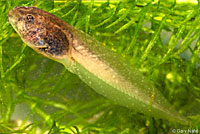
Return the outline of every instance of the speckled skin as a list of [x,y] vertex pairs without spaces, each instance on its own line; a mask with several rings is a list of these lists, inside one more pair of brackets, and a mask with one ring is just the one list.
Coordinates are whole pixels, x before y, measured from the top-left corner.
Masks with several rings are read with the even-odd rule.
[[43,54],[44,56],[51,57],[52,59],[60,57],[61,58],[65,55],[69,54],[70,52],[71,45],[70,41],[71,39],[71,35],[67,29],[65,29],[69,26],[63,21],[57,17],[53,15],[38,8],[32,7],[15,7],[14,9],[10,11],[8,15],[9,19],[10,22],[15,29],[19,34],[24,42],[32,48],[39,53]]

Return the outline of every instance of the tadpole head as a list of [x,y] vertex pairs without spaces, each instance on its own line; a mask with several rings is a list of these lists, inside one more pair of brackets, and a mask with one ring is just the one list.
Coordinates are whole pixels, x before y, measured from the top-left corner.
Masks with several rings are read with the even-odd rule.
[[67,55],[69,47],[69,41],[67,36],[62,26],[64,22],[65,21],[63,21],[57,17],[47,12],[35,7],[16,7],[8,13],[8,17],[9,21],[13,27],[27,45],[32,48],[37,52],[47,57],[55,60],[61,58],[66,55]]

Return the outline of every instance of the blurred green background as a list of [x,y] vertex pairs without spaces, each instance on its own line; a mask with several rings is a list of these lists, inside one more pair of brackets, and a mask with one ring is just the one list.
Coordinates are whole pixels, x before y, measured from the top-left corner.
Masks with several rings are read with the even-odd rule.
[[[0,134],[20,133],[35,134],[58,134],[62,133],[69,134],[121,134],[148,133],[152,134],[157,133],[172,133],[172,128],[181,129],[199,129],[200,125],[200,60],[199,56],[200,46],[199,36],[200,32],[200,27],[199,23],[200,17],[200,4],[198,0],[179,1],[171,0],[160,1],[142,0],[139,1],[129,0],[28,0],[1,0],[0,3],[0,101]],[[26,46],[8,22],[7,13],[16,6],[35,6],[53,14],[79,29],[89,34],[120,55],[129,60],[132,65],[137,67],[139,71],[151,80],[154,84],[163,94],[178,112],[191,118],[194,124],[191,126],[185,126],[164,120],[149,117],[118,105],[98,94],[85,84],[75,75],[70,73],[60,64],[35,53],[32,49]]]

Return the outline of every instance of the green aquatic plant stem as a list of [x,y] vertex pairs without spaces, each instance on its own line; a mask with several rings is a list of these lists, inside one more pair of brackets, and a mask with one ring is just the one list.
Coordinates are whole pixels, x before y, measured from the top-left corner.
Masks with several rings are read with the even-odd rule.
[[[191,3],[189,4],[193,3],[191,4],[196,4],[200,1],[199,0],[167,0],[164,2],[175,2],[176,1],[177,4],[186,3]],[[106,0],[95,0],[96,3],[102,3],[108,1]],[[116,3],[120,1],[118,0],[109,0],[109,2],[114,3]],[[151,2],[153,1],[151,0],[141,0],[141,1],[146,3]],[[159,0],[153,0],[154,3],[158,3],[161,1]],[[90,2],[90,0],[82,0],[82,2]]]
[[144,52],[140,60],[141,63],[145,60],[148,55],[153,47],[156,40],[158,38],[164,24],[168,16],[169,15],[165,15],[162,20],[159,27],[155,33],[152,40],[148,43],[147,47]]
[[0,45],[0,65],[1,79],[4,77],[3,62],[3,57],[2,50],[3,52],[2,46],[2,42]]
[[163,57],[160,63],[161,64],[165,62],[170,56],[169,56],[174,49],[174,48],[177,44],[177,43],[180,38],[181,34],[184,30],[185,29],[185,25],[181,25],[181,26],[178,30],[178,32],[173,34],[170,39],[168,44],[169,46],[169,48],[167,52]]
[[[72,9],[62,16],[63,17],[67,16],[75,10],[78,6],[78,4],[76,4]],[[66,6],[66,5],[65,4],[65,6]],[[62,6],[62,8],[63,8],[63,7]]]
[[106,26],[106,29],[113,27],[113,26],[118,24],[120,22],[125,19],[132,9],[135,7],[136,3],[135,1],[134,4],[131,5],[131,7],[124,11],[126,12],[115,21],[110,24],[111,25]]
[[88,8],[88,11],[86,12],[88,12],[86,17],[85,26],[85,32],[88,33],[90,22],[90,18],[92,13],[94,2],[94,0],[91,0],[90,4]]
[[138,36],[139,36],[139,32],[141,29],[143,21],[144,21],[145,15],[148,10],[148,9],[151,5],[151,3],[148,4],[148,5],[144,7],[140,13],[139,17],[139,21],[137,25],[133,36],[131,42],[128,46],[124,52],[124,55],[128,54],[128,53],[135,44]]
[[[60,109],[64,110],[64,111],[72,113],[76,116],[82,121],[85,123],[87,123],[85,119],[81,115],[69,108],[64,104],[58,103],[59,102],[50,101],[39,99],[35,97],[31,96],[28,96],[24,94],[23,93],[21,97],[26,98],[24,99],[29,100],[27,101],[33,105],[33,106],[37,104],[42,104],[47,105]],[[46,118],[46,116],[41,116],[44,118]]]
[[7,76],[5,75],[9,75],[7,74],[9,73],[19,64],[20,64],[25,55],[24,52],[27,46],[26,45],[22,45],[25,47],[22,48],[21,55],[18,56],[15,61],[10,68],[7,69],[3,77],[3,78]]
[[[1,42],[0,42],[0,72],[1,72],[1,78],[4,78],[5,75],[4,67],[3,67],[3,45],[9,38],[12,32],[12,30],[7,35],[4,35],[6,37],[2,38]],[[3,34],[1,33],[1,34]],[[2,36],[3,36],[3,35]]]
[[122,2],[119,2],[113,10],[111,15],[107,18],[98,24],[94,26],[91,27],[96,28],[101,26],[107,23],[112,20],[114,16],[118,13],[120,4]]
[[[1,105],[0,108],[2,118],[7,108],[6,102],[11,101],[6,95],[7,88],[15,86],[21,88],[14,88],[16,93],[22,90],[26,91],[25,94],[45,100],[52,100],[56,102],[65,104],[76,111],[83,113],[89,118],[105,110],[108,114],[101,115],[98,120],[89,124],[80,123],[75,116],[70,113],[75,119],[69,121],[68,111],[66,115],[64,109],[55,108],[51,105],[47,105],[52,109],[56,109],[57,113],[51,118],[59,123],[69,124],[73,126],[79,123],[81,128],[85,129],[81,133],[138,133],[138,132],[145,133],[153,133],[157,132],[162,133],[170,133],[172,126],[171,122],[160,120],[155,120],[147,117],[140,114],[136,114],[131,110],[115,105],[108,100],[98,95],[90,88],[78,79],[77,76],[70,73],[60,64],[38,55],[29,48],[27,48],[21,61],[8,73],[4,75],[4,85],[0,84],[1,91],[0,100]],[[160,0],[160,5],[154,4],[150,8],[144,18],[142,26],[136,39],[136,43],[125,57],[129,59],[134,54],[131,63],[138,63],[137,66],[141,72],[152,80],[155,85],[178,111],[184,115],[191,113],[196,115],[193,119],[199,119],[198,111],[192,110],[200,104],[195,101],[199,96],[199,65],[200,61],[198,57],[199,50],[193,53],[192,49],[184,51],[180,55],[188,53],[194,58],[185,60],[177,54],[174,58],[173,54],[177,49],[179,42],[184,38],[198,14],[193,13],[189,18],[185,19],[187,15],[194,11],[198,11],[197,6],[190,5],[181,7],[177,4],[174,13],[169,16],[159,36],[156,41],[154,46],[145,61],[147,64],[137,62],[141,57],[148,43],[152,38],[162,19],[150,19],[155,14],[161,16],[168,13],[170,3],[166,1]],[[129,0],[122,0],[119,6],[117,2],[107,1],[107,0],[99,2],[95,0],[89,27],[89,34],[106,45],[113,50],[121,55],[130,43],[137,27],[140,10],[145,8],[146,2],[139,1],[141,6],[136,6],[124,20],[108,29],[104,28],[115,21],[130,7],[125,5]],[[85,30],[85,25],[84,20],[88,12],[86,12],[91,1],[86,2],[83,0],[80,3],[80,7],[78,7],[67,15],[63,17],[62,16],[69,12],[77,3],[77,1],[67,0],[59,0],[59,2],[54,1],[54,6],[50,9],[51,13],[55,14],[71,24],[73,17],[77,11],[77,17],[74,24],[78,29]],[[13,32],[9,39],[2,45],[3,53],[3,66],[5,72],[13,65],[20,55],[21,46],[21,40],[17,34]],[[2,0],[0,3],[10,1],[12,7],[17,6],[32,6],[33,0],[15,0]],[[46,122],[41,117],[37,126],[38,119],[32,120],[35,129],[39,126],[43,131],[51,127],[40,125]],[[166,37],[161,34],[166,31],[171,36],[175,35],[175,40],[178,40],[178,44],[172,41],[173,44],[166,42]],[[114,36],[113,34],[116,30],[128,23],[133,17],[136,20],[131,25]],[[20,104],[26,101],[24,98],[19,96],[15,102],[16,112]],[[7,28],[0,30],[3,32],[12,30],[11,26],[3,23],[2,27]],[[159,64],[163,57],[170,48],[170,52],[166,57],[161,64]],[[48,5],[44,5],[39,8],[49,11]],[[146,22],[153,22],[153,27],[145,26]],[[30,110],[31,117],[40,115]],[[46,104],[42,103],[35,107],[45,108]],[[2,131],[2,125],[6,126],[11,126],[2,121],[0,128]],[[6,6],[7,11],[12,9],[4,3],[0,7]],[[106,103],[108,107],[99,108],[102,104]],[[145,124],[145,120],[149,120],[150,127]],[[180,38],[176,38],[180,29],[182,29],[180,33]],[[60,74],[56,69],[67,72]],[[153,65],[159,65],[150,70],[149,68]],[[172,79],[167,78],[168,74],[172,74]],[[105,22],[98,27],[92,28],[101,23],[99,22]],[[24,115],[30,112],[23,111],[22,114]],[[191,81],[185,81],[188,76]],[[118,6],[115,14],[113,10]],[[97,102],[101,97],[102,101]],[[193,50],[197,50],[195,45]],[[181,80],[177,80],[177,75]],[[92,105],[89,109],[87,105]],[[5,17],[0,14],[1,18]],[[57,97],[56,101],[53,97]],[[27,133],[31,133],[30,129]],[[109,18],[106,22],[103,21]],[[45,98],[46,94],[49,97]],[[71,99],[72,96],[76,99]],[[191,69],[187,67],[192,66]],[[199,124],[199,120],[196,123]],[[8,131],[3,131],[8,133]],[[113,16],[111,17],[112,12]]]

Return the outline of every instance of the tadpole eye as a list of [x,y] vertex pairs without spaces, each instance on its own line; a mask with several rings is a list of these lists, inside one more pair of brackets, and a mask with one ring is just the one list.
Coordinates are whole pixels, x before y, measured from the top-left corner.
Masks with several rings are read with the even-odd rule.
[[33,23],[34,19],[35,18],[31,15],[27,15],[26,19],[28,23]]

